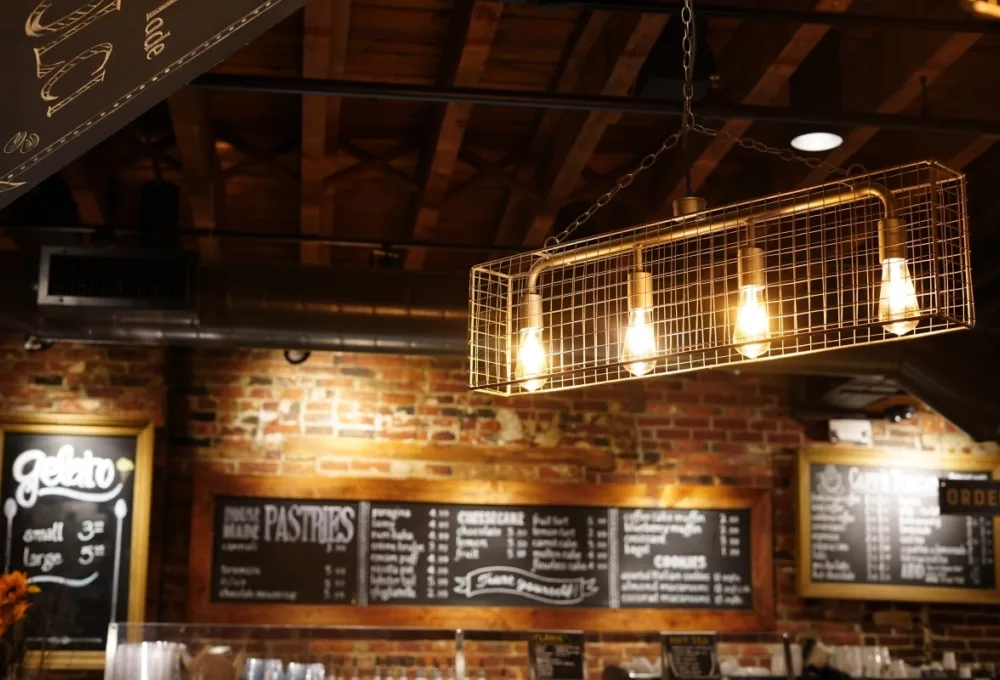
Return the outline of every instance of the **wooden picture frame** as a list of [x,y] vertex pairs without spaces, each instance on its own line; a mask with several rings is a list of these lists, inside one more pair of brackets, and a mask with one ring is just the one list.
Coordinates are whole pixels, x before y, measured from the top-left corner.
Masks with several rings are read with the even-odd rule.
[[[9,453],[4,450],[8,434],[23,434],[130,437],[135,438],[135,451],[133,491],[129,512],[131,516],[130,556],[127,597],[127,621],[132,622],[144,622],[148,566],[150,512],[153,465],[154,427],[152,422],[88,416],[59,414],[22,416],[14,418],[0,418],[0,477],[4,472],[5,455]],[[61,670],[86,670],[103,668],[105,663],[105,651],[55,651],[29,650],[26,659],[27,666]]]
[[797,588],[799,596],[807,598],[845,599],[982,604],[1000,604],[1000,523],[1000,518],[993,520],[995,588],[990,590],[950,587],[912,586],[888,584],[815,582],[812,578],[810,467],[814,463],[874,467],[888,467],[961,472],[983,472],[996,479],[1000,463],[1000,456],[961,454],[931,454],[909,450],[881,452],[870,449],[846,447],[815,446],[802,449],[798,455],[796,476],[798,507],[797,546]]
[[[767,489],[609,484],[545,484],[533,482],[437,481],[383,479],[289,478],[258,476],[204,475],[195,478],[189,569],[189,607],[191,620],[197,622],[364,626],[484,629],[622,631],[698,630],[711,629],[746,632],[774,630],[772,501]],[[395,605],[362,606],[340,605],[219,603],[211,601],[214,502],[215,496],[241,496],[265,498],[424,503],[617,507],[721,510],[750,509],[751,578],[754,600],[751,609],[723,611],[706,609],[630,609],[435,606]]]

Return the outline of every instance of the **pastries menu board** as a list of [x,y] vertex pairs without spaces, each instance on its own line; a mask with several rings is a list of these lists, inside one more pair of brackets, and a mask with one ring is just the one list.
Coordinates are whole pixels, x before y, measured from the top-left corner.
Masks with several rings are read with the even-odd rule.
[[976,456],[954,459],[904,457],[891,458],[868,455],[858,458],[804,454],[800,464],[800,491],[803,526],[808,527],[806,550],[801,551],[808,564],[801,565],[800,582],[806,590],[825,587],[832,597],[908,597],[919,600],[979,600],[982,596],[995,597],[997,581],[994,524],[991,518],[971,516],[941,516],[938,497],[939,479],[989,480],[995,461]]
[[748,609],[752,608],[750,509],[719,510],[512,505],[476,505],[264,498],[218,495],[214,502],[211,583],[212,602],[384,605],[439,605],[481,607]]
[[331,503],[300,500],[220,497],[216,504],[213,570],[214,595],[221,601],[300,602],[351,604],[356,601],[357,589],[354,580],[358,551],[357,531],[358,503]]

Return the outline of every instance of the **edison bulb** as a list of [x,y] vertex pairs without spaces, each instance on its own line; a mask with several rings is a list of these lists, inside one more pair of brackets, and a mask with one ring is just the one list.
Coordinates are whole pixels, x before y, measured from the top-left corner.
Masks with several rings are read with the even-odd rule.
[[538,327],[526,327],[521,330],[515,375],[521,387],[528,391],[535,391],[542,387],[546,381],[546,377],[538,377],[543,375],[546,369],[546,355],[542,339],[542,329]]
[[758,358],[770,349],[770,337],[769,318],[764,297],[765,287],[760,285],[747,285],[740,287],[733,341],[738,351],[747,358],[752,359]]
[[913,280],[905,258],[886,258],[882,264],[882,281],[878,313],[879,320],[886,331],[902,336],[914,330],[918,324],[918,320],[914,319],[920,312]]
[[645,375],[651,371],[655,365],[655,357],[657,350],[655,334],[651,321],[651,311],[645,308],[638,308],[630,311],[628,323],[621,346],[620,355],[621,361],[631,363],[625,363],[625,368],[634,375],[639,376]]

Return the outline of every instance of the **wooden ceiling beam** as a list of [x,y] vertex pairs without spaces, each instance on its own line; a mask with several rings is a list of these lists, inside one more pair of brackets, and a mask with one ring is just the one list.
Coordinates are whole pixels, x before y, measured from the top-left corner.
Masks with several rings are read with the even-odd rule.
[[[743,99],[742,104],[768,106],[786,87],[790,78],[830,30],[828,25],[806,24],[798,28],[775,59]],[[741,119],[729,119],[720,129],[720,136],[713,139],[692,163],[690,170],[691,192],[696,195],[736,143],[723,136],[740,137],[751,127],[752,121]],[[687,190],[686,182],[683,178],[674,185],[657,207],[659,214],[670,213],[673,201],[684,196]],[[851,0],[818,0],[814,11],[837,13],[845,12],[851,6]]]
[[[426,151],[420,165],[422,181],[422,195],[413,218],[411,232],[413,240],[420,241],[432,240],[456,165],[472,109],[470,104],[448,103],[442,107],[436,122],[432,145]],[[504,7],[504,3],[467,0],[459,0],[453,20],[451,41],[452,55],[446,57],[439,73],[439,81],[458,87],[472,87],[477,85],[486,64]],[[428,253],[425,249],[410,249],[407,253],[404,265],[407,269],[421,269]]]
[[[324,177],[326,173],[328,134],[337,139],[340,126],[341,98],[307,95],[302,98],[301,118],[300,217],[300,232],[308,236],[332,236],[334,227],[334,192],[325,190]],[[343,77],[346,63],[351,7],[351,0],[311,0],[304,9],[303,77],[322,79]],[[329,264],[331,255],[330,248],[314,243],[303,243],[300,247],[300,259],[303,264]]]
[[946,164],[949,167],[958,170],[962,170],[988,151],[1000,140],[1000,137],[992,135],[981,135],[965,146],[953,155]]
[[[372,167],[387,177],[396,181],[405,189],[417,194],[421,193],[421,184],[408,174],[391,165],[388,159],[395,155],[394,148],[380,154],[371,153],[343,138],[340,141],[340,145],[343,150],[356,158],[360,163],[370,163]],[[404,155],[408,155],[411,151],[407,151]]]
[[[953,34],[931,54],[928,58],[909,74],[902,84],[893,90],[876,109],[876,113],[891,114],[901,114],[912,105],[920,100],[923,87],[931,84],[964,55],[981,38],[981,34]],[[842,167],[878,133],[879,128],[868,126],[853,129],[845,138],[841,146],[830,152],[824,159],[825,163],[835,167]],[[799,184],[800,188],[822,183],[830,173],[822,168],[814,168]]]
[[175,137],[182,161],[185,188],[191,203],[193,224],[195,228],[206,230],[206,236],[198,239],[199,250],[204,257],[213,258],[219,255],[219,240],[211,236],[210,232],[223,224],[225,190],[220,178],[219,165],[206,91],[192,88],[183,88],[168,98],[168,105]]
[[[328,175],[322,181],[324,189],[328,190],[340,183],[362,172],[373,169],[395,178],[395,172],[402,172],[390,165],[391,161],[406,157],[417,151],[419,146],[415,143],[407,142],[396,145],[378,153],[369,153],[351,142],[341,139],[341,145],[348,154],[355,158],[355,162]],[[413,180],[407,176],[408,184],[416,186],[419,192],[420,187]]]
[[[582,14],[569,41],[568,46],[548,88],[555,92],[571,92],[575,90],[587,61],[589,55],[600,38],[610,18],[611,14],[602,10]],[[529,147],[528,160],[517,172],[518,179],[523,182],[531,182],[535,176],[537,167],[541,160],[562,113],[560,109],[549,109],[542,112],[538,117],[534,135]],[[513,234],[522,211],[521,198],[515,191],[508,190],[505,194],[489,240],[498,245],[513,245],[520,236]]]
[[[602,112],[565,112],[551,135],[547,156],[540,165],[539,182],[546,198],[541,210],[531,218],[523,240],[525,247],[539,246],[551,232],[557,212],[576,188],[584,169],[608,127],[618,122],[622,114]],[[589,54],[576,88],[578,92],[597,93],[609,96],[624,96],[629,92],[647,56],[659,37],[668,19],[666,15],[619,14],[612,17]]]
[[78,208],[81,221],[83,225],[103,225],[107,223],[105,215],[106,208],[94,189],[95,182],[94,171],[86,156],[82,156],[64,168],[61,174],[71,189],[73,196]]

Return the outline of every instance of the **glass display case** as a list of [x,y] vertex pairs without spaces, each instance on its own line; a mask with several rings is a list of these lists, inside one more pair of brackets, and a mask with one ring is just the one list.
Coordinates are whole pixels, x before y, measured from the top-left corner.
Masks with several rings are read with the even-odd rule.
[[[560,632],[579,640],[579,663],[574,673],[549,675],[541,669],[534,645],[545,632],[531,631],[233,625],[223,624],[111,624],[109,631],[104,680],[598,680],[607,666],[617,666],[635,680],[663,678],[663,633]],[[712,633],[716,649],[714,678],[781,678],[792,680],[803,672],[803,646],[777,633],[748,634]],[[956,653],[944,652],[940,663],[913,665],[893,655],[887,647],[850,645],[827,647],[820,644],[823,665],[838,670],[844,679],[934,677],[935,668],[955,671],[950,677],[991,677],[977,664],[956,664]]]

